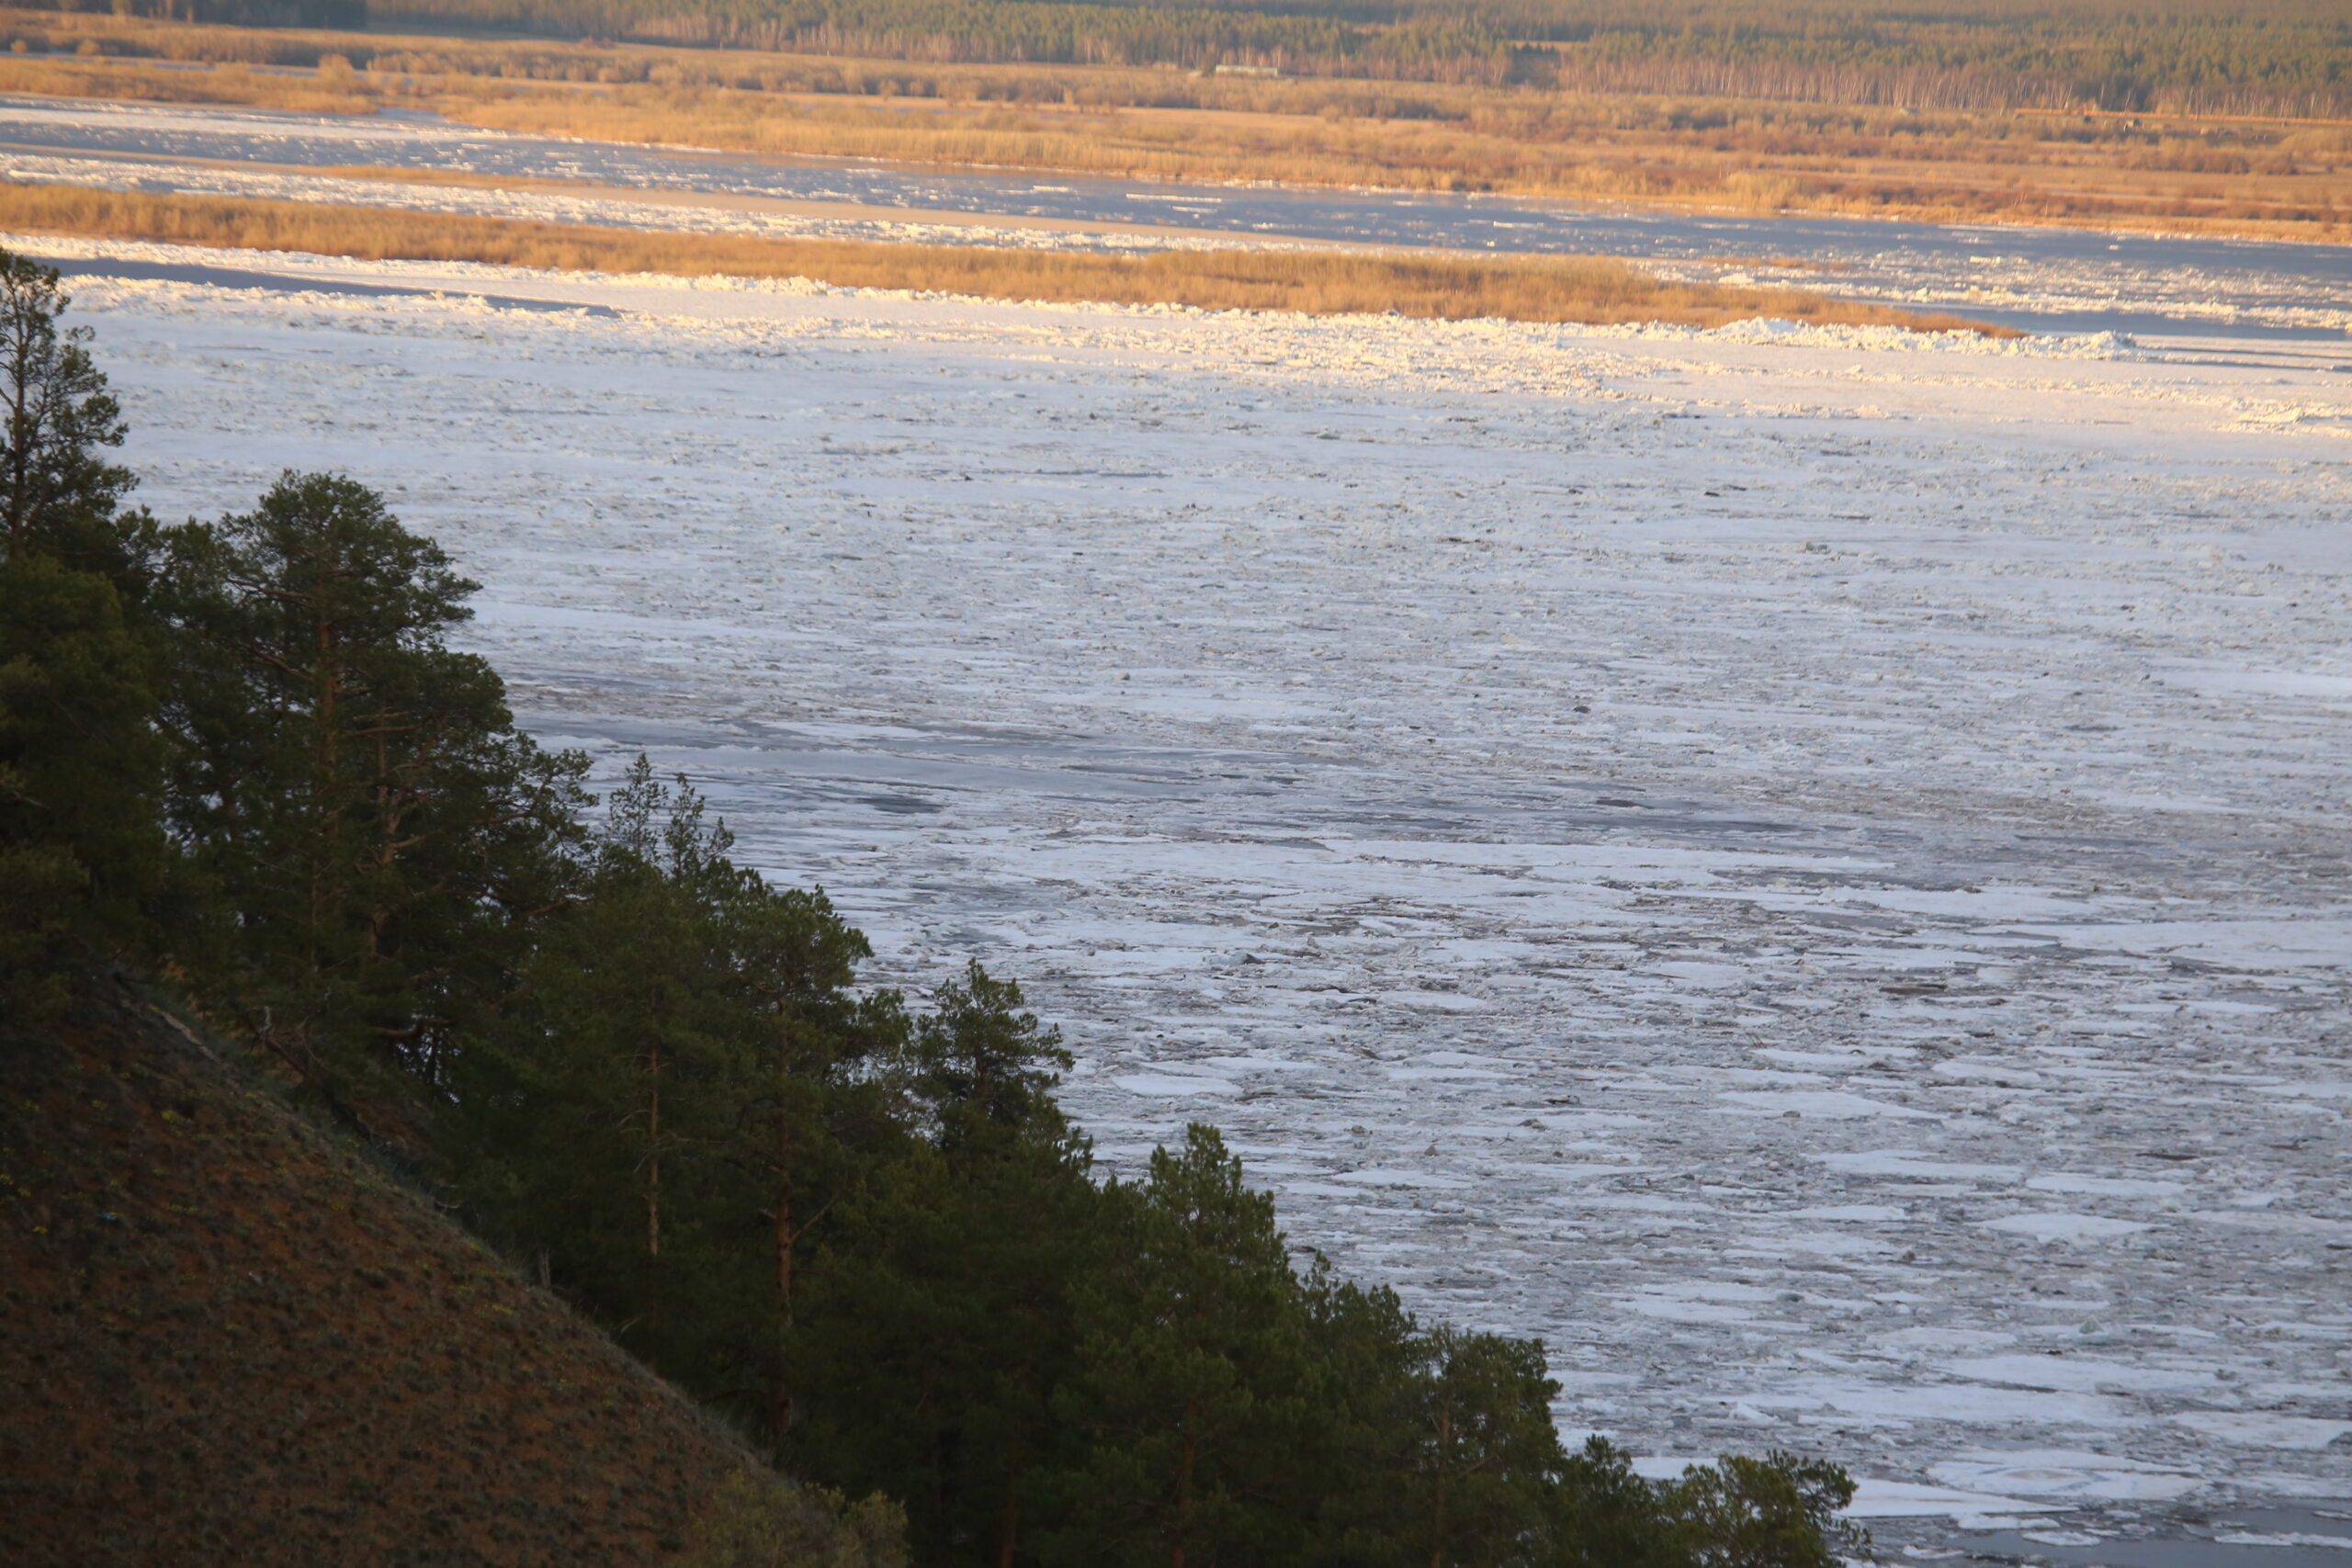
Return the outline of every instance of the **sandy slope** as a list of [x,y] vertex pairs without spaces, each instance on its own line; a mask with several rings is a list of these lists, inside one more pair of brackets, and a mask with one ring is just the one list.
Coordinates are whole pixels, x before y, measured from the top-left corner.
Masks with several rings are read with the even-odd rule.
[[1860,333],[1648,332],[1215,317],[232,257],[124,246],[153,265],[222,265],[576,309],[79,281],[138,431],[132,453],[165,513],[238,503],[283,464],[347,468],[454,546],[487,587],[476,633],[548,736],[693,769],[776,874],[823,882],[878,938],[892,978],[921,984],[969,950],[1029,982],[1082,1057],[1068,1098],[1115,1165],[1194,1116],[1223,1123],[1283,1199],[1295,1236],[1459,1318],[1545,1335],[1567,1388],[1562,1418],[1664,1454],[1780,1444],[1837,1454],[1871,1476],[1876,1510],[1975,1519],[2073,1508],[2094,1532],[2182,1499],[2349,1494],[2344,1048],[2352,548],[2352,355],[2289,361],[2215,345],[2075,339],[2021,348]]

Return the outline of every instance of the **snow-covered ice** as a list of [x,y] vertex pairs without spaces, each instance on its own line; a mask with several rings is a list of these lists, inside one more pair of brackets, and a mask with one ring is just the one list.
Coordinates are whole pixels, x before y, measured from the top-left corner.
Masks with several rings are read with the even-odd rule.
[[1080,1056],[1065,1096],[1120,1168],[1193,1116],[1218,1122],[1283,1201],[1292,1235],[1435,1313],[1545,1337],[1563,1384],[1561,1421],[1663,1456],[1790,1446],[1847,1461],[1884,1529],[2100,1529],[2174,1501],[2352,1492],[2352,1221],[2344,1201],[2352,688],[2352,351],[2297,371],[2214,344],[2159,351],[2109,338],[2001,344],[1850,332],[1613,330],[1010,306],[796,287],[729,287],[27,242],[101,267],[109,254],[420,293],[271,292],[85,276],[74,287],[136,428],[130,453],[164,515],[237,506],[286,464],[348,469],[452,547],[484,587],[471,640],[498,661],[544,738],[691,770],[768,870],[823,886],[877,940],[881,979],[929,984],[969,953],[1023,981]]

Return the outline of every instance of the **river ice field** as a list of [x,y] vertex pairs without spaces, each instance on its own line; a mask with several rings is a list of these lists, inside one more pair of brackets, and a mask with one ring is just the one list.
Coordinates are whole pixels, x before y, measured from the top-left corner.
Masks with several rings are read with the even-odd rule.
[[892,295],[25,242],[78,267],[76,309],[126,403],[147,502],[166,517],[242,506],[285,465],[348,470],[452,548],[484,586],[469,640],[497,661],[543,739],[690,771],[771,874],[822,884],[876,942],[876,979],[921,987],[973,954],[1023,983],[1080,1057],[1065,1098],[1118,1169],[1193,1119],[1216,1121],[1281,1200],[1292,1235],[1434,1314],[1546,1338],[1565,1424],[1666,1459],[1788,1446],[1847,1462],[1884,1544],[1934,1557],[1972,1540],[2061,1562],[2136,1562],[2150,1533],[2201,1541],[2188,1563],[2340,1562],[2352,1499],[2352,1215],[2346,1209],[2346,964],[2352,964],[2352,345],[2276,359],[2245,344],[2090,337],[2010,344],[1751,325],[1711,333],[1009,306]]

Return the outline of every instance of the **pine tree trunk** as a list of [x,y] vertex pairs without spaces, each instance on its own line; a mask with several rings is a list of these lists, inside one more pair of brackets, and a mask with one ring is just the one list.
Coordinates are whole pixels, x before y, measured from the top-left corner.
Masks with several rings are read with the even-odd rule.
[[659,1326],[661,1304],[660,1272],[662,1205],[661,1079],[662,1062],[658,1038],[650,1043],[650,1081],[648,1126],[647,1239],[647,1254],[644,1316],[649,1330]]
[[1197,1449],[1198,1402],[1190,1398],[1185,1402],[1178,1477],[1177,1522],[1171,1547],[1170,1568],[1185,1568],[1187,1538],[1192,1522]]
[[1430,1568],[1442,1568],[1446,1542],[1446,1478],[1453,1463],[1453,1404],[1437,1405],[1437,1482],[1430,1498]]
[[786,1085],[779,1082],[775,1150],[777,1190],[774,1213],[775,1278],[777,1364],[768,1418],[772,1440],[780,1446],[793,1426],[793,1407],[788,1368],[793,1314],[794,1265],[793,1190],[792,1172],[794,1147]]
[[1428,1568],[1442,1568],[1442,1547],[1448,1491],[1446,1479],[1452,1461],[1450,1407],[1440,1406],[1437,1446],[1439,1467],[1433,1489]]
[[7,518],[11,558],[21,558],[28,551],[31,524],[29,456],[37,425],[28,407],[31,400],[29,324],[18,316],[9,344],[7,387],[9,459]]
[[997,1568],[1013,1568],[1019,1519],[1017,1486],[1023,1466],[1023,1444],[1016,1438],[1010,1448],[1004,1480]]
[[307,963],[314,975],[322,968],[321,937],[328,918],[326,881],[336,854],[337,817],[333,799],[333,781],[338,760],[334,726],[338,680],[330,655],[334,641],[324,603],[315,596],[312,602],[314,653],[317,660],[314,678],[315,726],[311,808],[318,839],[311,847]]

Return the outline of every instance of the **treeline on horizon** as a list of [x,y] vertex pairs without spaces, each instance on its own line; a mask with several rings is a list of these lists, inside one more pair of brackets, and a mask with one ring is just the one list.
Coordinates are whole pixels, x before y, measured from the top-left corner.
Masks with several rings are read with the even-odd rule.
[[[1336,0],[1325,5],[1153,5],[1145,0],[107,0],[127,14],[253,26],[492,30],[571,39],[601,39],[930,62],[1260,67],[1306,75],[1802,100],[1937,109],[2071,108],[2336,117],[2352,106],[2352,12],[2319,0],[1966,0],[1952,6],[1803,0],[1762,9],[1731,0]],[[98,0],[60,0],[55,10],[100,9]]]
[[448,645],[476,585],[350,478],[288,472],[245,512],[166,527],[130,502],[135,477],[107,458],[124,425],[51,271],[0,252],[0,1033],[70,1030],[91,987],[144,979],[253,1052],[290,1094],[372,1150],[795,1476],[830,1490],[737,1501],[692,1561],[784,1568],[888,1568],[902,1561],[1179,1568],[1828,1568],[1866,1539],[1835,1519],[1853,1483],[1824,1461],[1732,1456],[1655,1483],[1604,1441],[1563,1449],[1542,1344],[1426,1322],[1291,1246],[1214,1128],[1195,1124],[1136,1180],[1105,1179],[1051,1092],[1070,1057],[1011,984],[971,964],[921,1003],[859,980],[871,948],[817,890],[776,887],[730,857],[731,838],[687,782],[662,780],[642,758],[599,803],[581,753],[546,751],[516,728],[492,666]]

